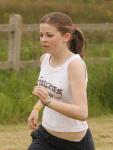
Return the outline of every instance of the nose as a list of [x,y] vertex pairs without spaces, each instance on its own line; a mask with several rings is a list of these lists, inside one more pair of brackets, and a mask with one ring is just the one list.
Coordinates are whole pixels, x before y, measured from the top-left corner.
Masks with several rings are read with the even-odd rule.
[[45,36],[44,36],[40,38],[40,41],[45,43],[47,41],[47,37]]

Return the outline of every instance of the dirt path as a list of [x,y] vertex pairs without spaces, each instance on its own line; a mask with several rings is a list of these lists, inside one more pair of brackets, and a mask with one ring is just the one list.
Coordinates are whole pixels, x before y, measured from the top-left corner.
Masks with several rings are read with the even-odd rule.
[[[16,125],[0,125],[0,150],[26,150],[31,141],[30,132],[32,132],[28,129],[26,124],[18,124]],[[89,125],[92,131],[95,142],[96,148],[96,150],[113,150],[113,116],[109,115],[111,116],[106,116],[95,118],[89,119]]]

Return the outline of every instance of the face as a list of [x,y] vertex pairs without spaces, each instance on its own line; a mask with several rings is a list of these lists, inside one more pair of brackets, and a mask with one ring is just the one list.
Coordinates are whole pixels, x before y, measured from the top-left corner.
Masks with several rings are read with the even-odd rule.
[[52,54],[58,52],[66,47],[67,47],[67,40],[66,36],[64,36],[58,31],[56,27],[53,26],[46,23],[41,23],[40,26],[40,41],[42,45],[42,48],[43,46],[45,52],[47,53],[51,53]]

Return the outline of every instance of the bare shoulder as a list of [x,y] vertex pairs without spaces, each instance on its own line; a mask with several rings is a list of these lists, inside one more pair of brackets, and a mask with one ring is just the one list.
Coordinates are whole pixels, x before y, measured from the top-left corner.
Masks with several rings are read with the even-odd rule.
[[68,68],[69,76],[81,76],[83,74],[84,76],[85,72],[85,65],[84,61],[81,60],[83,59],[78,59],[76,60],[72,60],[70,63]]
[[82,59],[78,59],[76,60],[72,60],[69,65],[69,71],[71,68],[71,70],[75,69],[73,70],[78,69],[76,70],[80,69],[84,69],[85,64],[83,60]]

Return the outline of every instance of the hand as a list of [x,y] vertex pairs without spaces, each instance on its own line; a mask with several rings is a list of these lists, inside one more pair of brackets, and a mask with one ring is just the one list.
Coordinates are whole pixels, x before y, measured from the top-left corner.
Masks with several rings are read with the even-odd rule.
[[28,127],[33,130],[35,130],[37,127],[38,122],[39,112],[33,109],[28,119]]
[[38,96],[42,103],[42,104],[46,104],[47,103],[48,93],[47,89],[45,87],[41,86],[35,86],[32,92],[33,95]]

